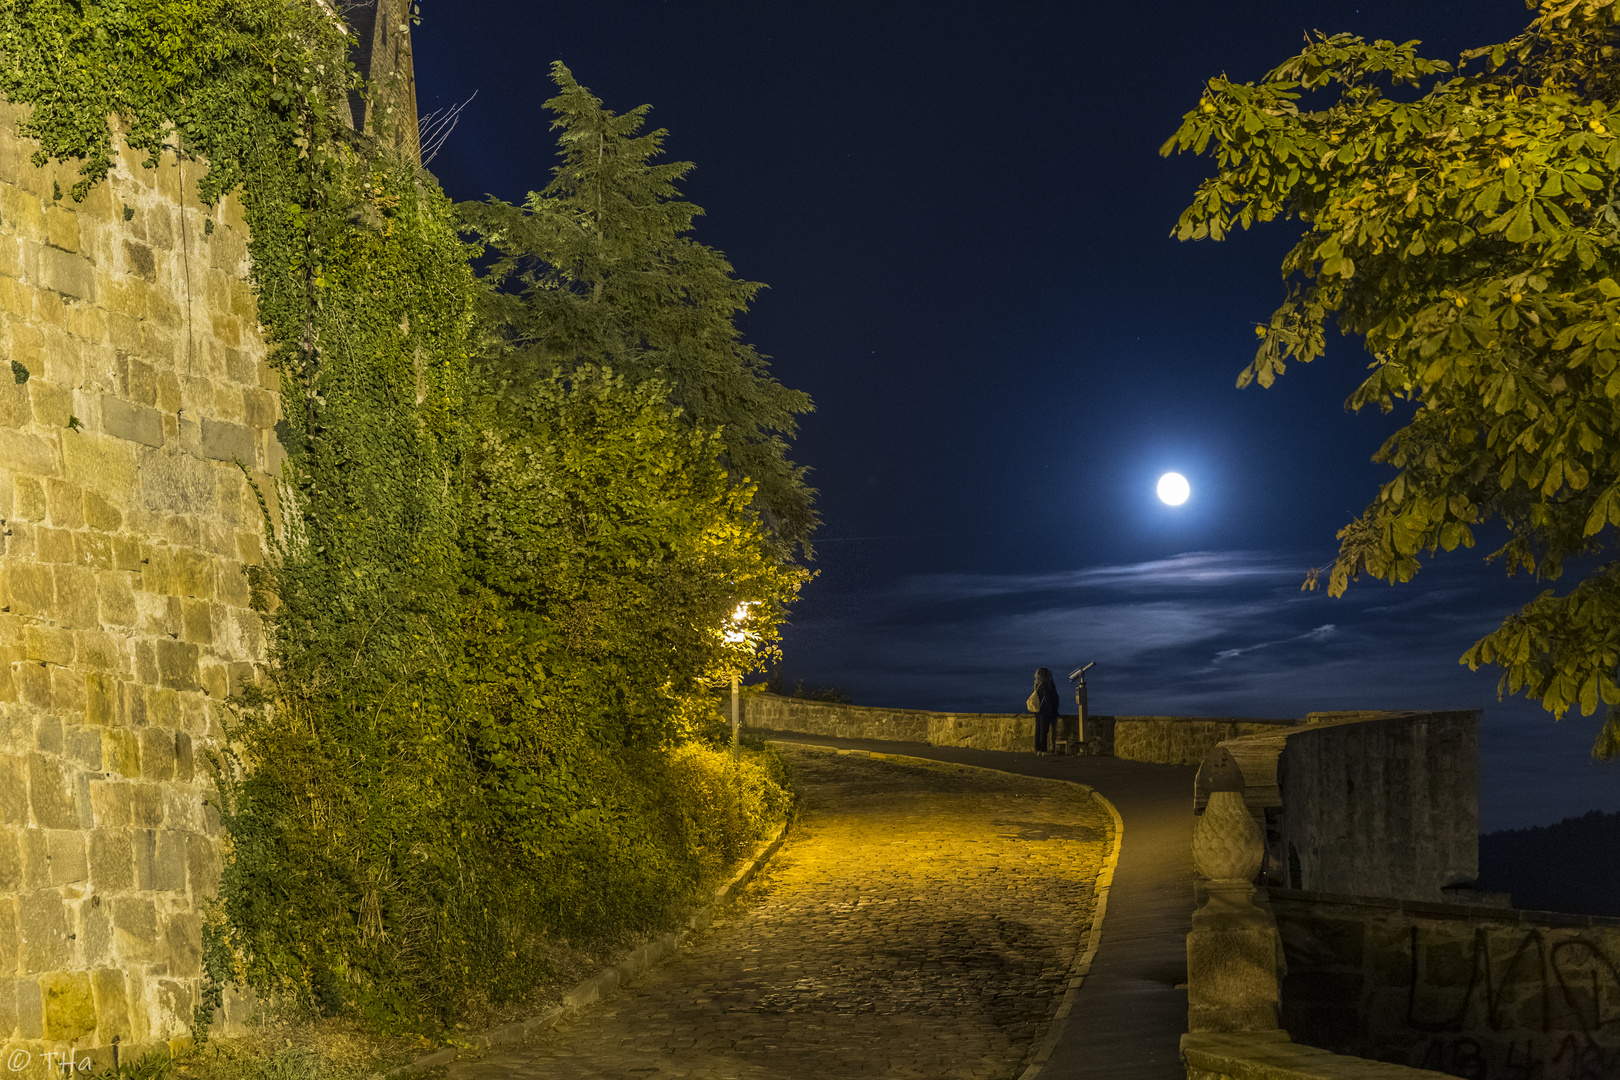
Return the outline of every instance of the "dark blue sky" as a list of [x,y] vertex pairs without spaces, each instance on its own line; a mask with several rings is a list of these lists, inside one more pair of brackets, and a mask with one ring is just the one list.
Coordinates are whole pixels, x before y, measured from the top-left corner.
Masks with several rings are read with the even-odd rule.
[[[812,467],[824,520],[812,582],[784,639],[786,677],[845,686],[858,703],[1016,711],[1034,667],[1097,659],[1090,701],[1097,712],[1291,716],[1350,707],[1484,707],[1482,813],[1487,828],[1538,823],[1594,807],[1620,810],[1620,768],[1589,763],[1592,719],[1555,724],[1534,706],[1495,703],[1495,674],[1459,668],[1457,656],[1535,589],[1481,564],[1482,549],[1443,559],[1407,587],[1364,584],[1343,601],[1298,591],[1305,567],[1332,559],[1335,530],[1367,502],[1385,473],[1367,459],[1399,419],[1346,415],[1341,404],[1366,367],[1358,344],[1339,340],[1315,366],[1294,368],[1269,392],[1232,386],[1253,351],[1253,328],[1281,299],[1277,264],[1290,239],[1285,225],[1215,244],[1179,244],[1167,235],[1207,167],[1204,160],[1156,155],[1211,74],[1252,80],[1299,48],[1306,28],[1410,40],[1439,58],[1512,36],[1528,19],[1521,0],[1110,4],[1075,2],[612,2],[565,6],[465,0],[428,6],[415,43],[422,112],[477,96],[431,167],[454,198],[519,198],[547,183],[553,159],[547,66],[558,58],[615,110],[650,102],[673,157],[698,163],[685,190],[706,212],[697,237],[727,253],[741,275],[770,285],[744,326],[784,382],[814,396],[793,456]],[[1193,499],[1173,511],[1153,499],[1153,481],[1169,468],[1192,480]]]

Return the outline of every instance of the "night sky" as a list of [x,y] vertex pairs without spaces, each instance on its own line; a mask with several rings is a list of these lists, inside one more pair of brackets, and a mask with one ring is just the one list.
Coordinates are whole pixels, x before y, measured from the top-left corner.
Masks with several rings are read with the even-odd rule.
[[[725,251],[741,276],[769,284],[743,326],[783,382],[814,396],[792,456],[810,467],[824,521],[810,583],[783,640],[786,679],[844,687],[858,704],[1016,712],[1037,664],[1060,672],[1091,659],[1093,712],[1279,716],[1336,708],[1483,708],[1481,814],[1485,829],[1544,823],[1593,808],[1620,810],[1620,768],[1589,761],[1595,718],[1554,722],[1534,704],[1496,701],[1496,672],[1469,673],[1457,656],[1539,588],[1482,562],[1492,543],[1437,559],[1408,586],[1364,582],[1340,601],[1298,589],[1306,568],[1333,559],[1336,530],[1367,503],[1389,471],[1367,459],[1401,419],[1343,411],[1368,359],[1355,341],[1336,338],[1323,361],[1293,368],[1272,390],[1233,388],[1253,352],[1253,329],[1282,299],[1278,264],[1292,237],[1282,224],[1219,243],[1178,243],[1168,235],[1209,162],[1156,153],[1213,74],[1253,80],[1300,47],[1306,28],[1422,42],[1436,58],[1509,38],[1529,21],[1522,0],[1119,4],[1060,2],[615,2],[566,5],[463,0],[428,4],[414,40],[421,112],[476,97],[430,167],[453,198],[521,198],[547,183],[555,152],[544,102],[555,58],[616,111],[651,102],[672,158],[697,162],[684,190],[705,211],[696,238]],[[1154,480],[1171,468],[1190,478],[1193,498],[1174,510],[1155,500]]]

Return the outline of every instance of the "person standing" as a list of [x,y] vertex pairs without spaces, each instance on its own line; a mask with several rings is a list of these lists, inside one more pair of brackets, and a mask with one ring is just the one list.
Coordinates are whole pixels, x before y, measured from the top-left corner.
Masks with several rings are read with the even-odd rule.
[[1035,712],[1035,749],[1037,754],[1047,754],[1050,735],[1054,728],[1058,714],[1058,695],[1051,671],[1044,666],[1035,671],[1033,690],[1026,704],[1030,711]]

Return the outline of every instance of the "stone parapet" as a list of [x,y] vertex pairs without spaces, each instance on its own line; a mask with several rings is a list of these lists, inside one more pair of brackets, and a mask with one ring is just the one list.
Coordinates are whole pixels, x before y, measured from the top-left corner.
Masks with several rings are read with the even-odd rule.
[[1525,911],[1477,902],[1455,904],[1274,889],[1269,892],[1289,967],[1282,988],[1283,1023],[1298,1038],[1325,1049],[1489,1078],[1527,1076],[1550,1080],[1620,1076],[1620,919]]
[[14,135],[18,109],[0,106],[0,634],[0,1040],[42,1062],[45,1054],[106,1048],[117,1038],[126,1056],[182,1038],[192,1023],[200,979],[202,908],[216,888],[221,861],[220,830],[207,758],[218,747],[225,698],[252,676],[264,653],[260,615],[250,609],[243,565],[259,561],[264,545],[263,519],[250,480],[273,500],[269,469],[279,378],[265,363],[248,263],[246,225],[236,196],[206,208],[194,196],[202,166],[167,155],[152,169],[126,148],[110,176],[78,204],[64,196],[78,176],[72,167],[31,165],[37,144]]
[[[1009,751],[1034,749],[1034,716],[1026,712],[1002,714],[896,709],[814,701],[764,693],[749,693],[744,700],[745,724],[757,729],[849,738],[862,738],[925,743],[931,745]],[[1196,764],[1212,748],[1225,740],[1257,732],[1270,732],[1297,723],[1287,719],[1219,718],[1166,716],[1087,716],[1086,752],[1138,761],[1171,764]],[[1071,723],[1076,717],[1067,714],[1059,719]]]
[[1449,1074],[1336,1054],[1321,1049],[1291,1042],[1286,1031],[1231,1033],[1193,1032],[1181,1036],[1180,1052],[1188,1080],[1449,1080]]

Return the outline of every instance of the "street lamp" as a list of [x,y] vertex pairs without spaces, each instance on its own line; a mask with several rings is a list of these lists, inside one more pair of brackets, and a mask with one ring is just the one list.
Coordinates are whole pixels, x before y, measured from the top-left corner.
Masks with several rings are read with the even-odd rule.
[[[748,641],[750,635],[743,627],[752,603],[746,601],[739,604],[729,619],[729,627],[724,632],[724,640],[730,644],[740,644]],[[731,703],[732,745],[734,761],[740,759],[740,724],[739,675],[735,670],[731,676]]]

